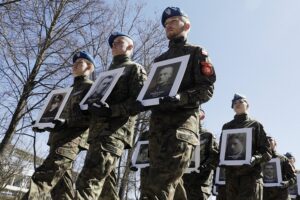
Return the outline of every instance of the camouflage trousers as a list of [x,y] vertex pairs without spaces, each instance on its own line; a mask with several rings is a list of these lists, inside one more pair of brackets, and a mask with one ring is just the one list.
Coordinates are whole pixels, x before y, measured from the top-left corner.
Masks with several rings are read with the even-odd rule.
[[50,153],[41,166],[37,168],[31,179],[30,187],[28,192],[24,196],[22,199],[25,200],[29,199],[32,200],[43,200],[49,199],[49,195],[51,192],[52,199],[59,200],[73,200],[75,196],[72,177],[72,166],[75,158],[78,154],[80,150],[78,145],[74,141],[70,141],[62,144],[57,144],[54,146],[50,146]]
[[263,199],[266,200],[291,200],[290,196],[289,198],[288,188],[271,187],[264,187],[263,192]]
[[262,179],[256,177],[252,175],[236,176],[231,176],[226,174],[226,198],[229,200],[262,200],[263,198],[263,186]]
[[[174,197],[176,188],[178,184],[182,181],[181,178],[185,170],[188,166],[194,147],[193,145],[185,141],[181,140],[176,137],[178,130],[174,129],[169,129],[168,131],[162,132],[151,131],[150,127],[149,147],[150,165],[148,173],[145,178],[144,182],[141,186],[141,195],[140,199],[147,200],[172,200]],[[181,183],[183,193],[185,194],[184,188]],[[188,131],[187,135],[188,134],[193,134]]]
[[[102,137],[92,141],[90,144],[89,148],[83,168],[76,182],[76,188],[77,190],[75,199],[80,200],[92,200],[105,199],[103,198],[99,197],[104,188],[105,182],[109,176],[113,177],[112,173],[115,168],[117,161],[122,154],[124,150],[124,143],[120,140],[110,136],[102,136]],[[106,194],[108,199],[118,199],[115,189],[116,184],[115,181],[108,181],[108,186],[111,190],[110,194]]]

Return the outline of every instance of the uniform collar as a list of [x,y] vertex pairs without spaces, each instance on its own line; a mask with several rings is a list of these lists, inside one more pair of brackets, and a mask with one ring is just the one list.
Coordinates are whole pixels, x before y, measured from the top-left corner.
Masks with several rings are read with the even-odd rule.
[[89,79],[88,76],[78,76],[74,78],[74,81],[73,86],[76,85],[80,84],[84,81]]
[[240,122],[248,120],[249,118],[248,114],[244,113],[246,114],[235,115],[234,118],[234,120]]
[[112,65],[119,65],[120,64],[131,60],[129,56],[125,55],[118,55],[113,57]]
[[171,40],[170,40],[169,44],[169,48],[181,46],[185,45],[187,42],[187,38],[182,36]]

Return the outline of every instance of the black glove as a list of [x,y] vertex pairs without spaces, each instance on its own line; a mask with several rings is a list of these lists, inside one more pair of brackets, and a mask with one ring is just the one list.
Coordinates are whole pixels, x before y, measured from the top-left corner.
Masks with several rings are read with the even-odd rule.
[[[32,131],[37,132],[41,133],[39,132],[45,132],[46,130],[45,129],[41,129],[37,127],[32,127],[32,130]],[[31,122],[31,124],[32,126],[35,125],[36,121],[35,120]]]
[[180,102],[180,96],[178,93],[177,95],[170,97],[171,96],[161,97],[159,100],[159,104],[162,105],[172,105],[176,104]]
[[56,119],[51,122],[55,124],[54,128],[49,128],[51,127],[45,128],[45,129],[50,132],[56,131],[60,131],[64,129],[65,127],[66,129],[67,123],[65,119]]
[[98,117],[102,117],[106,118],[111,117],[112,113],[112,111],[108,104],[107,103],[100,102],[96,103],[88,104],[88,111],[93,115]]

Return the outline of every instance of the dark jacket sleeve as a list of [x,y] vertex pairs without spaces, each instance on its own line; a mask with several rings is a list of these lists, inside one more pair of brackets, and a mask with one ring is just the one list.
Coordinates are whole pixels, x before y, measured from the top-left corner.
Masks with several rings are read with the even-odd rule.
[[272,159],[272,152],[270,146],[270,144],[268,140],[265,132],[263,126],[259,123],[257,121],[258,125],[256,128],[256,146],[256,150],[253,154],[253,155],[256,159],[256,163],[265,163]]

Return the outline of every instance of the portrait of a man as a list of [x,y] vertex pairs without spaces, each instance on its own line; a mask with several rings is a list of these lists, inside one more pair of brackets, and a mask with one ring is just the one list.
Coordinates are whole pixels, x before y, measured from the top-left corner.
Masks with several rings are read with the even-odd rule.
[[106,76],[101,79],[96,86],[91,96],[87,99],[86,103],[96,103],[102,99],[102,98],[105,94],[109,88],[114,78],[113,74],[108,76]]
[[146,93],[144,97],[144,99],[148,99],[161,97],[168,96],[171,90],[175,80],[180,64],[181,63],[174,63],[169,65],[163,66],[157,69],[151,82],[149,88]]
[[46,108],[39,121],[39,123],[45,123],[52,122],[54,119],[63,101],[65,94],[61,93],[59,94],[57,94],[53,95]]
[[140,146],[138,155],[136,160],[136,164],[144,164],[149,163],[148,148],[148,144],[141,144]]
[[272,163],[268,163],[264,165],[263,170],[263,179],[264,183],[277,183],[278,181],[277,174],[276,163],[274,162],[270,162]]
[[237,133],[233,134],[229,134],[227,138],[227,143],[225,155],[225,160],[245,160],[246,156],[246,135],[243,133]]

